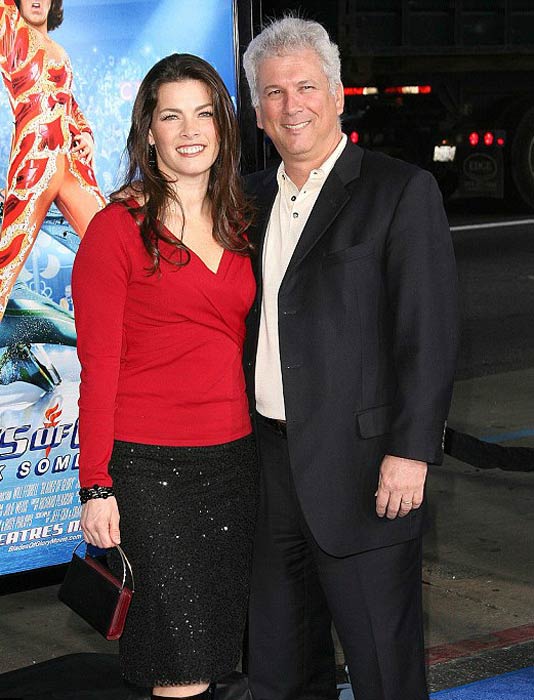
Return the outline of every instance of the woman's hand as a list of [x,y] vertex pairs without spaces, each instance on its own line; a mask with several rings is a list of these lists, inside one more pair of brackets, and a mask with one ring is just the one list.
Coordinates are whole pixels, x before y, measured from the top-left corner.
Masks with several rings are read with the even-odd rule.
[[92,166],[94,153],[94,142],[90,133],[86,132],[82,132],[73,139],[73,145],[71,149],[71,154],[77,154],[79,158],[87,164]]
[[101,498],[90,499],[82,506],[81,517],[81,526],[85,541],[102,549],[106,549],[111,548],[120,543],[120,535],[119,522],[120,518],[117,503],[115,497],[110,497],[105,499]]

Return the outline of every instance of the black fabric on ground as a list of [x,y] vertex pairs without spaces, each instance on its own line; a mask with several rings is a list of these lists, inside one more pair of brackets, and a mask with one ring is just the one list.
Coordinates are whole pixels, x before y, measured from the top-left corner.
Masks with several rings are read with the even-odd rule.
[[445,453],[472,466],[482,469],[500,469],[508,471],[527,472],[534,471],[534,448],[520,447],[511,447],[483,441],[470,435],[447,428],[445,436]]
[[[67,655],[0,675],[0,700],[150,700],[151,690],[126,685],[120,675],[118,654],[79,653]],[[228,675],[217,684],[216,700],[250,700],[246,676],[237,672]]]
[[151,694],[147,690],[127,687],[120,676],[118,654],[79,653],[60,657],[0,675],[0,698],[27,698],[33,700],[67,700],[95,698],[125,700],[149,700]]

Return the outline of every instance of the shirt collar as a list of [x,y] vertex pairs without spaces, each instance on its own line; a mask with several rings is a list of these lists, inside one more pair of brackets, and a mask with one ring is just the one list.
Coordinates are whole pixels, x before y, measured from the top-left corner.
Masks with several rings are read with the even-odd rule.
[[[319,180],[324,182],[332,170],[335,164],[341,155],[347,143],[347,138],[346,134],[342,133],[339,143],[327,159],[317,168],[311,171],[308,181],[315,180]],[[277,181],[280,188],[283,182],[292,182],[285,170],[284,163],[281,161],[277,173]]]

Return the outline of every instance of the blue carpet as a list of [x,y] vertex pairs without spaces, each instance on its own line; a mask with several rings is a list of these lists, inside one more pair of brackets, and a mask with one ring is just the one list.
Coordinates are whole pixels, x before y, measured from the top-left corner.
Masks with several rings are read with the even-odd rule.
[[[444,690],[431,694],[431,700],[534,700],[534,666],[504,674],[488,679],[449,689]],[[338,684],[339,700],[355,700],[349,684]]]
[[432,700],[534,700],[534,667],[519,670],[462,686],[437,692],[431,695]]

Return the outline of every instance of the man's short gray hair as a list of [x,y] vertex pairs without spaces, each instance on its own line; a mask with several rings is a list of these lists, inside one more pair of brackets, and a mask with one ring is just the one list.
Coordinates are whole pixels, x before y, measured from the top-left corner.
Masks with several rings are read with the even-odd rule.
[[274,20],[263,29],[261,33],[252,40],[244,54],[243,63],[250,90],[252,103],[255,108],[259,105],[259,98],[257,81],[259,65],[264,59],[306,49],[312,49],[317,53],[329,85],[330,90],[334,95],[341,82],[341,66],[338,46],[332,41],[324,27],[316,21],[308,20],[293,16],[287,16],[279,20]]

